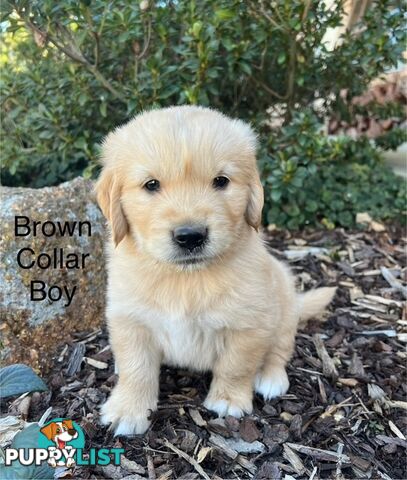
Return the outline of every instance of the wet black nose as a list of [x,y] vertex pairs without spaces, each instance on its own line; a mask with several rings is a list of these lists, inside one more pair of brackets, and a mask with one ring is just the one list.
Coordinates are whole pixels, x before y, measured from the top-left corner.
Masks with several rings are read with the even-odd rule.
[[76,430],[74,429],[68,429],[68,433],[72,436],[74,436],[76,434]]
[[202,226],[193,225],[193,226],[188,225],[184,225],[176,228],[173,232],[173,238],[176,243],[181,247],[190,251],[191,251],[200,246],[204,243],[208,235],[208,231],[206,227]]

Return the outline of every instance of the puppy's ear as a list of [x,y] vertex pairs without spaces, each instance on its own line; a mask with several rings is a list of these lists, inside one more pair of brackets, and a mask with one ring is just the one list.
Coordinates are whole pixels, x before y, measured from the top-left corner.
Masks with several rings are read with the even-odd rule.
[[73,429],[74,427],[73,428],[73,424],[72,420],[71,420],[67,419],[69,420],[64,420],[63,423],[68,429]]
[[43,433],[48,439],[49,440],[53,440],[53,439],[55,435],[55,425],[56,424],[52,423],[48,425],[47,425],[40,429],[41,433]]
[[249,185],[249,197],[247,206],[245,214],[245,218],[248,224],[257,230],[261,223],[261,218],[262,210],[264,202],[264,194],[263,189],[257,169]]
[[113,171],[105,166],[95,186],[97,201],[104,215],[110,223],[112,231],[113,240],[116,247],[123,239],[129,231],[128,223],[123,211],[121,203],[121,192],[122,188],[120,183]]

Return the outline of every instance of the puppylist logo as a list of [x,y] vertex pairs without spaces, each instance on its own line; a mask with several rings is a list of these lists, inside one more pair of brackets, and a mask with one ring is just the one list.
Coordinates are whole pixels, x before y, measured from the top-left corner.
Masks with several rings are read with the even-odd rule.
[[76,465],[80,466],[95,465],[105,466],[111,463],[115,465],[120,465],[121,456],[125,450],[121,448],[92,448],[85,452],[85,437],[82,429],[77,423],[69,419],[57,418],[45,424],[39,431],[38,448],[25,448],[15,449],[9,448],[5,450],[5,466],[12,466],[14,461],[18,461],[23,465],[39,465],[46,460],[51,467],[63,466],[70,468]]

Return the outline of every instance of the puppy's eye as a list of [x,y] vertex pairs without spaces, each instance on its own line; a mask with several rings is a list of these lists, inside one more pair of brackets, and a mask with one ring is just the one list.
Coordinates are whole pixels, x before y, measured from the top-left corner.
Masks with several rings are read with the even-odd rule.
[[224,189],[228,185],[230,181],[227,177],[223,176],[218,176],[213,179],[213,187],[216,189]]
[[61,431],[58,427],[56,430],[57,435],[58,434],[62,432]]
[[151,192],[155,192],[159,190],[160,188],[160,183],[158,180],[154,179],[152,179],[144,184],[144,188],[149,191]]

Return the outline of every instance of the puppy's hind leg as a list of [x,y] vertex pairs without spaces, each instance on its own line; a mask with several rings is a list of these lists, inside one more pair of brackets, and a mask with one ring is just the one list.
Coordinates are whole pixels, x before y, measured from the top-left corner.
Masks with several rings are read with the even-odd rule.
[[213,368],[213,377],[209,392],[203,406],[215,412],[221,417],[229,415],[240,418],[245,413],[252,413],[252,402],[254,378],[264,356],[269,341],[265,332],[250,330],[234,331],[225,332],[225,344],[217,359]]
[[295,330],[285,332],[284,335],[279,336],[270,345],[262,367],[257,374],[255,382],[255,391],[263,396],[264,400],[269,400],[285,394],[288,390],[289,386],[289,382],[286,370],[286,365],[291,357],[294,348],[295,336]]
[[110,321],[110,340],[118,369],[119,376],[118,383],[114,388],[108,400],[101,408],[101,423],[106,424],[112,423],[115,430],[115,435],[131,435],[144,433],[150,425],[149,414],[157,408],[159,384],[160,354],[154,342],[150,333],[146,328],[138,325],[126,319],[121,318],[119,322]]
[[288,391],[289,385],[289,381],[285,367],[287,362],[277,355],[270,353],[266,358],[265,364],[256,376],[255,383],[255,391],[263,396],[266,401],[283,395]]

